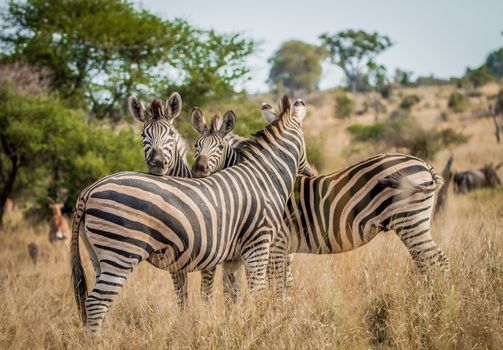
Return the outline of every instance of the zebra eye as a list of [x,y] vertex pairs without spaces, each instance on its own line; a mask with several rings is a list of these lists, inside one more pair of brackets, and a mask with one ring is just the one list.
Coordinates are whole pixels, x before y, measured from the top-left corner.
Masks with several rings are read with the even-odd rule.
[[169,131],[169,135],[171,136],[174,135],[174,132],[171,128]]
[[219,149],[223,149],[224,148],[224,144],[222,143],[221,142],[218,146]]

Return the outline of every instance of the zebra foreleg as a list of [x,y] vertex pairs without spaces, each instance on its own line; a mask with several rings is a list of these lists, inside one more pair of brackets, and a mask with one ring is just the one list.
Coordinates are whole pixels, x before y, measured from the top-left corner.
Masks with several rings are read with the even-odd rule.
[[201,295],[204,301],[208,302],[209,301],[213,298],[213,289],[214,279],[216,271],[216,267],[207,270],[201,271]]
[[176,299],[177,303],[181,310],[185,309],[187,305],[188,296],[187,281],[187,270],[182,270],[184,271],[172,272],[171,274],[176,294]]
[[241,253],[243,259],[245,263],[248,285],[249,290],[254,293],[264,290],[266,287],[266,278],[269,260],[271,237],[272,235],[268,233],[257,236],[257,239],[249,245],[244,247]]
[[231,261],[222,263],[223,273],[224,297],[226,306],[234,304],[237,300],[240,294],[240,266],[241,262],[238,260]]
[[268,278],[270,287],[274,289],[280,295],[284,294],[287,286],[288,273],[289,267],[289,256],[284,248],[277,245],[271,247],[269,260],[268,271]]

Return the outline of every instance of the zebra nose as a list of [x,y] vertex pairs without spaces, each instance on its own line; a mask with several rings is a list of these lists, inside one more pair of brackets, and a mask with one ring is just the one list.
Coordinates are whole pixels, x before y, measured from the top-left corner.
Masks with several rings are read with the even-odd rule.
[[200,155],[196,160],[192,169],[192,172],[195,177],[201,177],[208,176],[209,174],[209,166],[208,157],[204,155]]

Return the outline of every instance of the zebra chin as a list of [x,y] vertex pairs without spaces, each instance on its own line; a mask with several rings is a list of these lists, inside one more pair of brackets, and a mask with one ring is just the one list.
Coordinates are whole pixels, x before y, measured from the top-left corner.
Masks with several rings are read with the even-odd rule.
[[210,171],[196,171],[192,170],[192,174],[193,178],[203,178],[208,176],[212,174],[211,173]]
[[168,167],[146,166],[148,167],[148,172],[153,175],[159,176],[163,176],[167,174],[168,170]]

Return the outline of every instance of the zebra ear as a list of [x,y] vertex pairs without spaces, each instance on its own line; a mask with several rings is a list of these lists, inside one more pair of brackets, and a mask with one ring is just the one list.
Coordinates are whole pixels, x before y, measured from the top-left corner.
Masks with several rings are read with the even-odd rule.
[[270,124],[271,123],[277,118],[277,113],[276,113],[271,105],[267,103],[262,103],[261,109],[263,118]]
[[147,112],[145,107],[143,104],[136,96],[133,95],[128,98],[128,107],[131,115],[137,120],[141,122],[145,122],[147,119]]
[[224,136],[231,132],[234,128],[236,123],[236,117],[233,111],[228,111],[224,114],[222,124],[220,128],[220,132],[223,133]]
[[301,121],[303,121],[306,115],[306,106],[303,100],[302,99],[298,99],[294,102],[293,107],[293,111],[292,115]]
[[207,129],[207,128],[204,116],[201,110],[200,110],[196,107],[195,106],[191,114],[191,121],[193,129],[199,133],[199,134],[203,134]]
[[171,121],[172,120],[176,118],[180,113],[182,109],[182,100],[180,95],[178,92],[174,92],[166,102],[165,106],[166,114],[166,118]]

